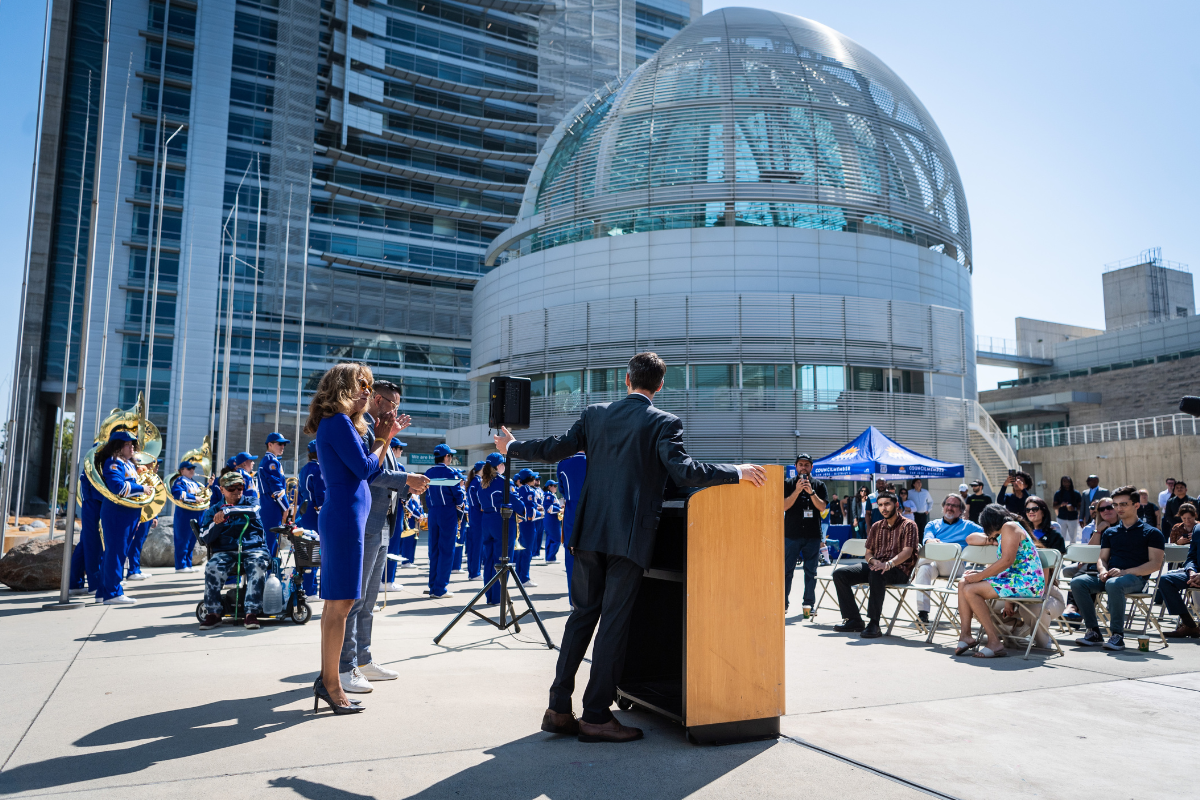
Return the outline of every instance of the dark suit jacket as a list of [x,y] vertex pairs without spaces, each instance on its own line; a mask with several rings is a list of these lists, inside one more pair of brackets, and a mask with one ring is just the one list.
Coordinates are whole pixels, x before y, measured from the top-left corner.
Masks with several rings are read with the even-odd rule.
[[552,464],[583,450],[587,455],[588,467],[577,508],[570,547],[627,557],[645,569],[650,564],[668,476],[679,487],[699,487],[739,482],[736,466],[695,462],[684,450],[681,419],[657,408],[643,395],[632,393],[618,402],[589,405],[565,436],[511,443],[507,452],[513,458]]

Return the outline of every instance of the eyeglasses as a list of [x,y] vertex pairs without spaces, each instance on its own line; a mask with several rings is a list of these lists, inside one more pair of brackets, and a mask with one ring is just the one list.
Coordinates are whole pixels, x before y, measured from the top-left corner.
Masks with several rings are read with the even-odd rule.
[[358,387],[360,391],[365,391],[370,392],[373,387],[373,383],[364,378],[360,376],[357,380]]
[[1103,506],[1097,507],[1097,511],[1101,513],[1112,511],[1116,510],[1113,505]]
[[400,399],[395,400],[391,400],[381,394],[377,396],[379,396],[382,400],[390,405],[391,410],[397,410],[400,404]]
[[1041,508],[1035,505],[1031,505],[1026,507],[1025,508],[1026,513],[1031,513],[1036,512],[1041,513]]

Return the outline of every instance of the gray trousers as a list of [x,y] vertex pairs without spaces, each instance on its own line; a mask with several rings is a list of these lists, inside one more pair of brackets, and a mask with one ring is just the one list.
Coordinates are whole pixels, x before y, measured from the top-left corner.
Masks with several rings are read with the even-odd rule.
[[362,583],[360,597],[353,605],[346,621],[345,634],[340,659],[339,673],[347,673],[357,666],[370,663],[373,659],[370,651],[373,615],[387,553],[387,543],[382,536],[382,530],[369,531],[365,533]]

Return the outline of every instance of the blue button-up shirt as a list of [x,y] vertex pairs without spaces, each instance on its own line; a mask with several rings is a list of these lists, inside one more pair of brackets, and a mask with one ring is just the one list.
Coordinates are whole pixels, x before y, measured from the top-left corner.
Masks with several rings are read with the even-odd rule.
[[941,542],[966,546],[966,537],[972,533],[982,533],[983,529],[979,525],[964,518],[960,518],[957,522],[951,524],[942,519],[932,520],[926,524],[923,538],[924,542],[935,539]]

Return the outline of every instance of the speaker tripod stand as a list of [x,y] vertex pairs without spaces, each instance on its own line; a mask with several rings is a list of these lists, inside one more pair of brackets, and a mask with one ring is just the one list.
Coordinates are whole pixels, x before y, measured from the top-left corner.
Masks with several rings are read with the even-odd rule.
[[[505,630],[511,627],[516,634],[520,632],[520,620],[530,614],[542,632],[547,648],[554,649],[552,641],[534,606],[509,559],[508,547],[512,510],[509,506],[509,477],[503,474],[500,479],[504,481],[503,502],[500,512],[502,517],[501,552],[496,573],[443,630],[432,641],[438,645],[444,636],[467,614],[471,613],[500,630]],[[499,622],[476,610],[475,606],[498,581],[500,585]],[[508,577],[511,576],[526,605],[526,609],[519,614],[515,610],[508,588]]]

